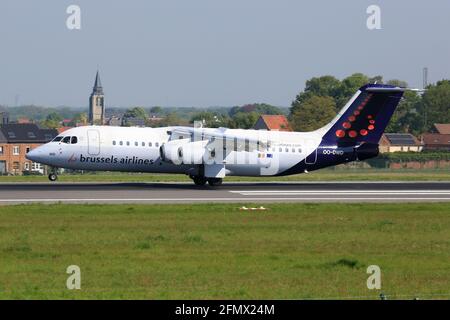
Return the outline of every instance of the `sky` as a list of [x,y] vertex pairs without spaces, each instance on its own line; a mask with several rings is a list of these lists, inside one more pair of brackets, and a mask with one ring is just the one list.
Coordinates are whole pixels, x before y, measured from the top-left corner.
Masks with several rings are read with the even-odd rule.
[[[16,104],[87,107],[97,68],[99,69],[105,93],[106,106],[173,106],[186,107],[231,106],[259,102],[269,103],[278,106],[289,106],[309,78],[329,74],[341,79],[356,72],[406,80],[411,87],[422,87],[422,67],[428,67],[429,83],[450,77],[450,1],[389,0],[309,0],[98,0],[0,0],[0,104],[12,106]],[[81,30],[69,30],[65,24],[69,16],[66,12],[68,5],[79,5],[81,12]],[[378,5],[381,10],[381,29],[369,30],[366,23],[369,16],[366,11],[369,5]]]

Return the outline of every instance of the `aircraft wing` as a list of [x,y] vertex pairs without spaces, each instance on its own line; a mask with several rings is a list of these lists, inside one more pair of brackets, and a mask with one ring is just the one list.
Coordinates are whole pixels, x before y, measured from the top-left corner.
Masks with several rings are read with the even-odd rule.
[[244,136],[227,132],[227,128],[210,129],[185,127],[176,127],[167,132],[171,135],[171,139],[179,139],[179,137],[185,138],[190,137],[192,141],[198,141],[209,140],[209,141],[206,147],[209,149],[218,148],[222,147],[227,150],[227,153],[233,151],[246,151],[251,152],[257,150],[262,151],[270,147],[270,142],[261,135],[261,137],[256,137]]

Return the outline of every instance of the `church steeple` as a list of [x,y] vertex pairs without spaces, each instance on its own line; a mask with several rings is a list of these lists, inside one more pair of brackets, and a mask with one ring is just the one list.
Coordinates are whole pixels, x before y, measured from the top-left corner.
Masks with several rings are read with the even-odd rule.
[[89,120],[90,124],[94,125],[95,124],[99,125],[103,125],[105,121],[105,115],[104,96],[103,89],[100,78],[99,71],[97,71],[94,85],[92,93],[89,100]]
[[97,70],[95,81],[93,89],[93,92],[97,93],[95,94],[99,94],[103,95],[103,88],[101,83],[100,74],[99,76],[99,71]]

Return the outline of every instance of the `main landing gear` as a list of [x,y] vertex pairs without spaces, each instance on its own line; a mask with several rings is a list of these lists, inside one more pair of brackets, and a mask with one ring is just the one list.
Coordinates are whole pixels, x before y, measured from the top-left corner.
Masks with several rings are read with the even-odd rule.
[[206,184],[207,180],[205,177],[199,176],[191,176],[191,178],[193,181],[195,185],[202,186]]
[[222,180],[224,179],[218,178],[208,178],[201,176],[190,176],[190,177],[193,181],[195,185],[202,186],[203,186],[208,182],[209,185],[212,186],[218,186],[222,184]]
[[209,178],[208,181],[209,185],[213,187],[216,186],[220,186],[222,183],[223,179],[221,178]]

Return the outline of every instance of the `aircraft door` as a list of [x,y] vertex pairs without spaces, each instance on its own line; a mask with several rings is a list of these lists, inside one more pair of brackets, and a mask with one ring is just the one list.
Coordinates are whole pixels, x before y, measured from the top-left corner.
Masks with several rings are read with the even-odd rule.
[[317,148],[315,148],[315,150],[306,157],[305,162],[307,164],[315,164],[317,160]]
[[98,130],[94,129],[89,129],[87,133],[88,137],[88,153],[91,155],[98,155],[100,152],[100,135]]

